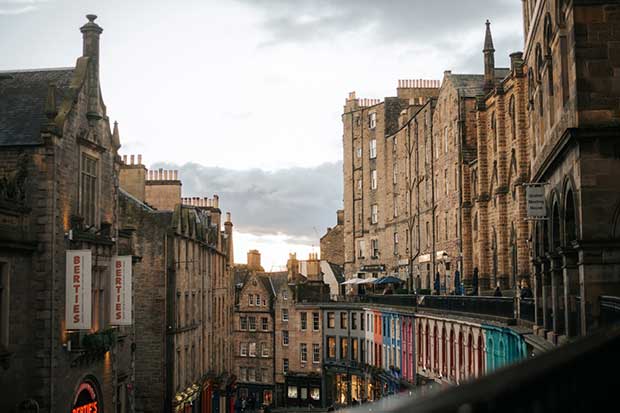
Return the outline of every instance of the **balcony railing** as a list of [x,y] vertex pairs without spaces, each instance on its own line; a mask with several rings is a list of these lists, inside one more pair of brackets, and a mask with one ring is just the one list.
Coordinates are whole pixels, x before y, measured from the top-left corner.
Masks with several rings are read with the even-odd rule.
[[358,413],[370,411],[380,411],[389,413],[470,412],[573,412],[614,410],[613,406],[617,404],[617,380],[613,379],[620,368],[620,358],[617,353],[620,343],[620,327],[615,326],[515,365],[503,368],[477,380],[444,390],[432,395],[415,399],[408,395],[403,397],[387,398],[376,403],[366,404],[348,411]]

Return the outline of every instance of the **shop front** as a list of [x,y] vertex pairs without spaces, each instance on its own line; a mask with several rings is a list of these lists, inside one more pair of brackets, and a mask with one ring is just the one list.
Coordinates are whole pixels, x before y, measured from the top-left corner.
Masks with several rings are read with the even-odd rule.
[[79,385],[75,393],[71,409],[71,413],[95,413],[103,410],[98,383],[94,377],[86,377]]
[[238,384],[237,397],[242,400],[246,400],[246,405],[250,405],[250,409],[254,408],[258,409],[261,405],[273,405],[274,389],[272,385],[245,383]]
[[288,375],[285,382],[286,396],[286,407],[310,407],[312,408],[321,407],[322,400],[321,387],[321,376],[317,375]]

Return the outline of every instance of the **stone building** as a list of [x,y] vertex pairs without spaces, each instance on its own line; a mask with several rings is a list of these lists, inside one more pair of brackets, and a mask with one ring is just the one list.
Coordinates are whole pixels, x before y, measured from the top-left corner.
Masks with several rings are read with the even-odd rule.
[[544,185],[546,220],[535,222],[530,226],[537,307],[537,323],[540,333],[553,340],[560,336],[570,336],[587,333],[598,326],[601,295],[617,295],[620,291],[620,183],[616,172],[620,164],[618,135],[620,122],[619,102],[620,34],[615,28],[620,21],[618,2],[574,0],[539,1],[525,0],[523,6],[525,40],[524,59],[527,70],[527,125],[530,138],[531,182]]
[[228,214],[222,232],[221,215],[217,196],[212,199],[181,198],[181,182],[176,171],[148,171],[138,155],[136,164],[132,155],[123,157],[120,176],[121,191],[120,202],[122,229],[131,238],[126,247],[137,260],[135,267],[135,300],[140,303],[135,312],[136,352],[136,411],[151,412],[177,410],[190,406],[208,411],[216,410],[230,403],[233,385],[231,344],[232,340],[231,320],[233,281],[231,276],[232,258],[232,223]]
[[344,210],[337,210],[337,222],[336,226],[328,228],[325,234],[321,237],[320,242],[321,260],[324,260],[330,263],[342,266],[344,265]]
[[286,282],[286,274],[272,275],[243,270],[235,274],[236,292],[235,305],[233,319],[234,342],[233,347],[237,381],[238,397],[254,401],[259,406],[263,404],[271,405],[274,401],[274,317],[273,308],[275,296],[274,282]]
[[[1,412],[35,411],[46,412],[70,411],[77,408],[109,412],[133,412],[134,392],[134,333],[131,314],[131,285],[124,284],[131,272],[131,259],[125,260],[122,244],[127,238],[120,230],[118,205],[119,139],[116,124],[113,132],[102,96],[99,74],[99,40],[103,30],[95,21],[97,16],[87,15],[88,22],[80,28],[83,35],[83,54],[73,67],[0,72],[0,360]],[[118,287],[122,294],[111,294]]]
[[412,114],[425,104],[429,98],[438,96],[439,82],[428,80],[401,80],[395,97],[387,97],[382,101],[371,99],[358,99],[353,91],[346,100],[343,116],[344,182],[344,263],[346,279],[365,273],[374,276],[395,272],[405,279],[411,255],[402,244],[408,245],[406,239],[410,223],[405,213],[405,201],[402,196],[407,193],[404,175],[409,170],[401,165],[404,152],[405,142],[386,138],[395,134],[400,128],[399,120],[401,111],[405,110]]

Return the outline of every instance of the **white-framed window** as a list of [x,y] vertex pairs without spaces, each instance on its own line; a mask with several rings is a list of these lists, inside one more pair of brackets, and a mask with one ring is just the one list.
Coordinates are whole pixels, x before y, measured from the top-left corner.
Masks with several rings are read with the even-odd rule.
[[264,343],[262,345],[261,351],[261,355],[264,359],[265,358],[269,357],[269,350],[268,346]]
[[282,333],[282,340],[283,338],[282,345],[284,346],[288,346],[289,342],[289,334],[288,330],[283,330]]
[[362,190],[363,186],[363,183],[362,179],[358,179],[357,184],[358,190]]
[[372,256],[373,258],[377,258],[379,255],[379,244],[378,239],[372,239],[371,242]]
[[248,325],[248,321],[246,316],[241,316],[240,319],[240,330],[244,331],[247,330]]
[[396,152],[397,148],[397,136],[395,135],[393,139],[393,152]]
[[248,381],[253,382],[255,381],[255,369],[253,368],[248,368]]
[[284,300],[288,300],[288,292],[286,289],[282,291],[282,297]]
[[376,158],[377,154],[377,148],[376,143],[377,143],[376,139],[371,139],[370,142],[370,159],[372,159]]
[[365,241],[363,240],[358,240],[358,258],[364,258],[365,256]]
[[249,306],[253,306],[254,304],[254,294],[249,294],[248,299],[248,304]]
[[378,206],[377,204],[373,204],[371,207],[371,223],[374,224],[378,223]]
[[308,359],[307,344],[305,343],[301,343],[300,345],[300,349],[301,363],[307,363]]
[[369,114],[369,128],[372,129],[376,128],[376,112],[373,112]]
[[398,217],[398,199],[396,195],[393,198],[393,215],[395,218]]
[[305,312],[301,312],[300,315],[301,326],[301,330],[303,331],[307,330],[307,313]]
[[254,316],[249,316],[249,330],[252,331],[256,331],[256,317]]
[[269,323],[268,324],[268,319],[267,317],[262,317],[261,320],[262,327],[261,325],[263,331],[267,331]]
[[357,158],[361,158],[362,156],[362,150],[361,146],[356,148],[356,152]]
[[448,129],[447,125],[444,129],[444,151],[447,155],[448,151]]
[[314,343],[313,346],[313,363],[317,364],[320,363],[320,345],[316,343]]
[[313,331],[319,331],[320,324],[319,313],[317,312],[313,312]]
[[286,308],[282,308],[282,321],[288,321],[288,309]]
[[377,171],[376,169],[372,169],[371,172],[371,188],[372,190],[376,190],[377,188]]
[[240,348],[240,356],[245,357],[248,355],[248,343],[241,343]]
[[247,368],[245,367],[240,367],[239,370],[240,377],[240,381],[245,382],[247,381]]
[[284,358],[283,361],[283,373],[288,373],[289,369],[289,362],[288,358]]
[[256,344],[255,342],[251,342],[250,344],[249,342],[249,351],[248,353],[249,357],[256,357]]
[[256,306],[260,306],[261,304],[260,294],[259,296],[257,293],[256,298]]

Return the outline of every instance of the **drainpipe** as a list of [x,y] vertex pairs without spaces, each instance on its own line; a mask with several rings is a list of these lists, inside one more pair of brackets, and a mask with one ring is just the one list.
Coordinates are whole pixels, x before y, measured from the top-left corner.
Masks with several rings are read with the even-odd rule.
[[51,217],[52,226],[51,241],[51,269],[52,275],[51,279],[50,300],[49,308],[50,310],[50,373],[49,396],[50,412],[55,411],[54,406],[54,313],[56,265],[55,261],[57,224],[56,220],[57,200],[57,176],[56,153],[56,148],[52,137],[51,139],[52,151],[52,194]]

